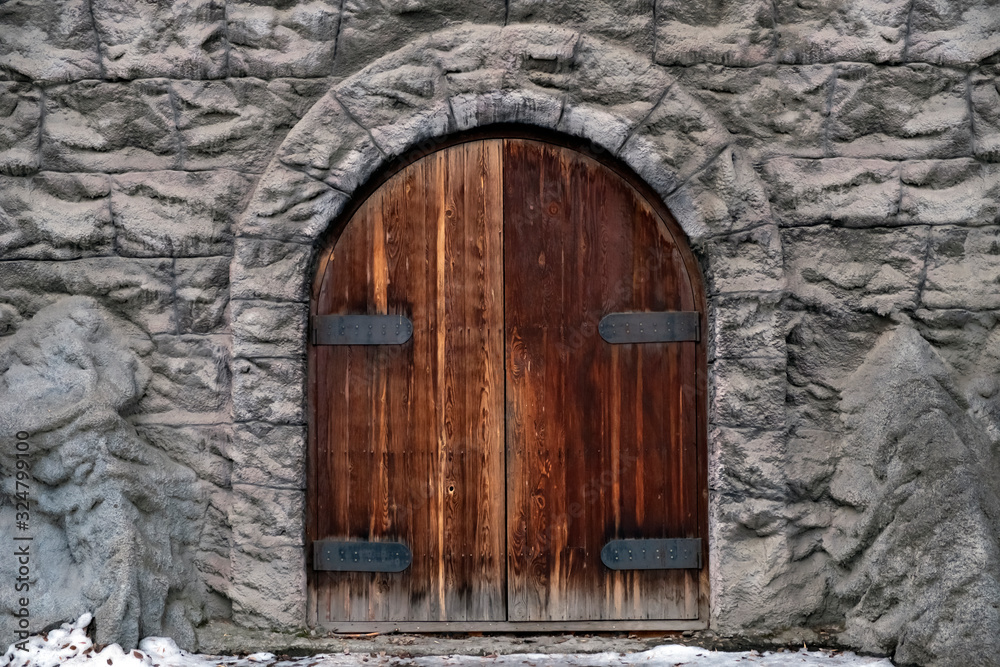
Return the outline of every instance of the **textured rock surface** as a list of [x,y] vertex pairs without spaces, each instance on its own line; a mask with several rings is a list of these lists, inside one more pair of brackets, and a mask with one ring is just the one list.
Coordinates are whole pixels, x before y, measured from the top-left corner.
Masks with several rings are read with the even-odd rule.
[[[212,592],[198,573],[203,561],[213,559],[202,543],[211,525],[208,514],[211,487],[191,469],[144,439],[126,419],[139,403],[154,374],[144,359],[152,344],[141,332],[115,319],[88,297],[70,297],[44,309],[0,345],[0,424],[6,433],[26,432],[33,483],[29,485],[33,565],[30,596],[32,621],[38,627],[92,609],[97,619],[96,642],[118,642],[130,649],[144,636],[170,634],[189,646],[194,642],[193,626],[226,610],[227,603]],[[4,534],[14,534],[14,438],[3,438],[3,497],[0,514]],[[6,636],[14,636],[13,597],[5,595],[0,626]],[[13,581],[15,559],[6,560],[0,570]]]
[[[104,443],[86,454],[94,461],[119,461],[113,442],[156,469],[158,488],[134,489],[109,477],[92,478],[121,502],[115,514],[106,503],[81,519],[114,538],[91,549],[86,569],[131,540],[119,597],[98,581],[83,598],[83,579],[94,576],[68,564],[77,524],[59,519],[67,497],[86,492],[71,475],[52,485],[52,503],[40,529],[59,556],[42,578],[62,586],[64,571],[82,571],[73,599],[105,604],[96,626],[108,633],[119,617],[124,638],[160,626],[191,647],[191,626],[213,616],[229,617],[247,627],[299,630],[304,624],[305,356],[308,287],[317,247],[354,192],[413,146],[431,147],[439,136],[495,123],[520,123],[574,135],[615,156],[645,179],[665,201],[693,244],[704,272],[709,314],[711,622],[720,633],[771,633],[802,625],[842,630],[842,641],[923,664],[976,664],[983,637],[996,638],[996,442],[1000,442],[1000,5],[994,0],[185,0],[177,2],[15,0],[0,4],[0,348],[18,351],[19,379],[42,394],[83,372],[62,364],[45,327],[66,332],[94,370],[93,392],[72,396],[73,405],[90,405],[122,371],[134,386],[94,414],[41,429],[39,456],[56,457],[62,443]],[[6,416],[33,418],[22,397],[0,393]],[[136,590],[150,553],[158,575]],[[120,528],[128,511],[146,517],[139,528]],[[165,536],[144,531],[149,520],[165,525]]]

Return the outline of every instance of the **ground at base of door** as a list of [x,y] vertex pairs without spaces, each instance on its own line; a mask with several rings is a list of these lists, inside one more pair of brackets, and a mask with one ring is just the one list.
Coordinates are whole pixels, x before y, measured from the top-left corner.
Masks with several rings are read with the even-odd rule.
[[623,637],[605,636],[572,635],[529,637],[500,636],[452,637],[397,635],[329,637],[324,643],[336,642],[324,651],[296,657],[266,652],[227,656],[184,652],[169,638],[149,637],[141,641],[137,650],[124,651],[116,644],[96,647],[86,633],[91,616],[87,614],[76,622],[31,638],[20,649],[12,645],[0,660],[0,667],[103,667],[108,664],[114,667],[338,667],[350,665],[397,667],[441,667],[459,665],[497,665],[539,667],[607,667],[630,665],[729,667],[739,665],[820,667],[851,666],[891,667],[892,663],[886,658],[860,656],[836,649],[791,649],[728,651],[707,647],[662,642],[666,639],[696,640],[694,632],[687,637]]

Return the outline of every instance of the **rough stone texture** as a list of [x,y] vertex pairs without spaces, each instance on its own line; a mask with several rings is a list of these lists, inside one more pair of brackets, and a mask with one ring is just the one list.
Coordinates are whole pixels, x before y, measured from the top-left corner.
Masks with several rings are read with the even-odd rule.
[[[33,559],[32,629],[93,609],[96,619],[96,642],[118,642],[131,649],[145,635],[171,634],[190,646],[194,641],[193,625],[203,622],[213,609],[212,595],[195,572],[210,487],[195,472],[143,439],[125,417],[136,406],[153,374],[141,357],[151,344],[138,331],[102,310],[92,298],[70,297],[45,309],[0,344],[0,423],[6,433],[27,432],[33,485],[31,521],[32,551],[45,557]],[[0,520],[7,535],[14,534],[14,438],[3,439],[3,499],[0,503]],[[7,636],[13,636],[13,597],[4,596],[2,628]],[[0,567],[13,581],[15,560],[9,559]]]
[[251,0],[226,2],[227,36],[230,45],[229,62],[229,75],[273,78],[282,76],[313,77],[330,76],[333,72],[336,38],[340,23],[339,3],[328,0],[314,0],[307,2],[270,4]]
[[202,423],[216,423],[225,420],[228,411],[229,367],[227,336],[188,335],[184,336],[158,336],[154,338],[155,348],[148,361],[154,376],[136,408],[144,420],[153,420],[158,423],[183,423],[194,419]]
[[1000,220],[1000,165],[981,163],[975,160],[966,158],[946,161],[915,161],[903,163],[900,170],[901,187],[900,208],[900,220],[908,223],[978,225],[997,224]]
[[617,43],[627,45],[634,53],[648,57],[652,52],[654,36],[652,3],[648,0],[596,0],[592,2],[579,2],[572,0],[508,0],[506,24],[531,23],[545,23],[564,26]]
[[774,51],[774,9],[771,1],[765,0],[656,0],[656,38],[654,50],[656,62],[667,65],[674,64],[688,65],[703,62],[709,62],[737,66],[757,65],[772,59]]
[[163,79],[149,79],[125,84],[88,81],[48,89],[46,97],[46,118],[42,143],[43,167],[66,171],[100,171],[114,173],[132,170],[170,169],[179,166],[180,145],[174,119],[174,108],[169,82]]
[[100,39],[103,70],[102,78],[125,79],[156,77],[185,78],[220,78],[226,75],[227,52],[225,19],[226,5],[225,0],[178,0],[169,3],[149,2],[136,2],[132,0],[89,0],[95,29]]
[[111,207],[117,232],[117,247],[120,255],[140,257],[227,255],[232,251],[231,228],[235,212],[239,210],[252,184],[251,180],[242,174],[226,171],[189,173],[183,172],[149,172],[116,176],[112,180]]
[[97,38],[90,13],[88,0],[18,0],[0,5],[0,70],[17,77],[38,81],[71,81],[86,78],[99,78],[102,74]]
[[792,0],[777,0],[776,9],[778,24],[778,57],[781,62],[808,63],[844,61],[882,63],[902,61],[906,47],[907,20],[912,3],[908,0],[822,0],[818,2],[803,3]]
[[0,294],[0,302],[9,305],[20,318],[29,319],[45,307],[68,295],[93,296],[117,316],[137,325],[147,333],[175,333],[176,321],[172,300],[173,295],[172,262],[168,259],[130,259],[106,257],[102,258],[84,258],[70,262],[20,260],[0,262],[0,283],[5,287]]
[[[134,535],[132,554],[173,554],[159,579],[120,567],[142,604],[101,603],[102,581],[88,588],[99,630],[119,624],[126,639],[155,627],[193,648],[192,626],[215,616],[249,627],[298,631],[306,622],[303,491],[305,484],[305,333],[308,293],[316,250],[359,188],[413,147],[432,148],[442,135],[497,123],[521,123],[583,138],[594,155],[613,155],[651,185],[674,214],[698,255],[708,297],[711,624],[717,632],[766,634],[797,626],[842,629],[841,642],[926,665],[982,664],[976,653],[996,638],[996,448],[1000,438],[1000,168],[1000,9],[995,0],[768,0],[486,1],[186,0],[170,3],[10,0],[0,6],[0,346],[23,385],[43,393],[83,371],[58,356],[45,327],[63,332],[104,388],[127,365],[135,386],[85,420],[45,427],[47,453],[85,445],[89,456],[117,462],[107,443],[124,443],[164,481],[154,488],[115,487],[126,524],[104,504],[84,517],[103,535]],[[56,556],[42,578],[60,587],[69,565],[73,542],[53,500],[42,531]],[[0,415],[38,416],[2,385]],[[118,554],[115,538],[100,543],[84,567]],[[53,499],[84,493],[74,480],[51,485]],[[171,542],[145,534],[150,520],[169,527]]]
[[41,111],[41,91],[30,84],[15,82],[0,82],[0,173],[11,175],[25,175],[38,169],[38,152]]
[[174,260],[172,264],[175,290],[173,308],[175,328],[172,333],[195,333],[199,334],[224,332],[230,328],[227,310],[230,292],[229,285],[230,258],[226,256],[199,258],[182,258]]
[[239,483],[279,489],[305,489],[306,480],[305,447],[306,427],[299,425],[279,425],[262,422],[247,422],[234,425],[234,445],[231,451],[233,466],[233,480]]
[[232,319],[236,328],[233,338],[233,354],[243,357],[271,357],[280,356],[289,350],[304,348],[306,337],[306,311],[298,304],[240,300],[234,302],[232,308]]
[[[1000,613],[995,602],[1000,597],[998,523],[1000,512],[1000,478],[995,448],[997,443],[970,412],[970,404],[954,384],[954,371],[913,328],[902,326],[884,335],[849,381],[852,391],[841,401],[848,428],[842,458],[830,482],[831,497],[841,505],[823,542],[833,559],[847,571],[834,590],[848,605],[846,635],[865,649],[892,653],[897,661],[907,664],[984,664],[983,646],[977,646],[974,637],[994,637],[1000,630]],[[979,397],[995,405],[995,394]]]
[[343,0],[342,15],[339,30],[335,73],[339,75],[350,74],[421,36],[453,24],[462,22],[499,25],[505,21],[506,3],[501,0],[483,0],[479,2],[467,2],[463,0],[408,0],[401,2],[386,0]]
[[787,226],[811,225],[826,223],[856,227],[875,227],[896,224],[901,195],[900,163],[891,161],[836,158],[813,160],[809,159],[777,158],[767,162],[762,170],[769,187],[774,214],[780,223]]
[[839,156],[901,159],[958,157],[969,153],[971,142],[965,75],[961,72],[922,65],[888,68],[853,64],[839,66],[833,97],[829,132],[830,152]]
[[1000,162],[1000,66],[985,67],[970,78],[974,133],[974,149],[977,157],[994,162]]
[[111,181],[104,175],[64,174],[53,172],[43,172],[33,177],[27,178],[0,177],[0,188],[5,193],[0,205],[0,244],[4,249],[3,258],[8,259],[72,259],[89,256],[106,256],[112,254],[115,234],[109,199]]
[[914,0],[907,56],[914,60],[949,65],[961,65],[995,59],[1000,50],[1000,4],[995,0]]
[[219,81],[186,81],[173,84],[178,109],[177,120],[183,154],[183,169],[225,168],[256,173],[262,172],[287,133],[329,86],[326,80],[279,79],[272,81],[248,78]]
[[790,292],[803,304],[825,313],[843,313],[870,312],[885,316],[895,312],[913,310],[917,305],[923,274],[928,234],[927,229],[919,227],[898,229],[876,228],[866,230],[846,229],[824,225],[810,228],[784,230],[782,237]]
[[763,65],[751,68],[730,68],[714,65],[702,65],[675,69],[681,85],[708,109],[718,116],[734,136],[736,142],[762,157],[773,155],[792,155],[804,157],[822,157],[824,153],[824,138],[829,91],[835,71],[833,65],[793,66]]
[[262,421],[281,424],[303,424],[305,419],[305,384],[304,361],[300,359],[257,358],[253,359],[235,359],[233,366],[233,410],[236,421]]

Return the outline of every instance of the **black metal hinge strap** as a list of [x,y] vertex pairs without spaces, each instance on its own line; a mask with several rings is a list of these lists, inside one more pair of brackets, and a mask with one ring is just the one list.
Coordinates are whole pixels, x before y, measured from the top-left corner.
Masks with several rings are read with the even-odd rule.
[[404,343],[411,338],[413,330],[412,322],[404,315],[321,315],[313,318],[312,327],[312,342],[316,345],[391,345]]
[[603,339],[609,343],[615,344],[694,341],[700,340],[700,313],[691,311],[667,311],[663,312],[622,312],[609,314],[601,319],[598,329]]
[[404,544],[397,542],[382,542],[323,540],[313,542],[313,569],[320,571],[381,572],[400,572],[409,567],[412,561],[412,551]]
[[671,539],[632,539],[614,540],[606,544],[601,551],[601,560],[609,568],[615,570],[684,569],[701,569],[701,538],[673,538]]

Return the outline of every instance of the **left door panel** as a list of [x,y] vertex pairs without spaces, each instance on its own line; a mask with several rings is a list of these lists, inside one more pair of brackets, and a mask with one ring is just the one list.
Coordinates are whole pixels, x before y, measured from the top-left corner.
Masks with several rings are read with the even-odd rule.
[[505,530],[503,285],[501,140],[464,143],[427,155],[391,177],[351,217],[331,250],[321,258],[321,273],[314,294],[312,314],[401,314],[413,322],[413,336],[402,345],[310,345],[311,395],[318,398],[311,404],[309,542],[323,539],[402,542],[412,551],[412,564],[400,573],[310,572],[315,621],[485,621],[506,619]]

